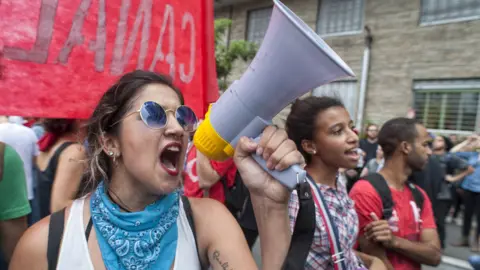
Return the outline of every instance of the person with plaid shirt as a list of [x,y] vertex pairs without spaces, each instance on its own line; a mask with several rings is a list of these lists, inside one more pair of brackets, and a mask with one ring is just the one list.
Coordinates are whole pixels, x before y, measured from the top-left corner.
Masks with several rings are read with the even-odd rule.
[[[294,103],[286,123],[286,127],[289,138],[294,141],[306,161],[306,170],[311,180],[312,189],[317,187],[327,206],[332,219],[333,226],[338,228],[340,245],[343,252],[343,257],[347,270],[365,269],[364,267],[377,270],[386,269],[381,260],[354,250],[358,233],[358,219],[353,202],[348,196],[345,182],[338,174],[340,168],[355,168],[359,159],[358,149],[359,145],[359,140],[348,112],[340,100],[330,97],[308,97]],[[316,204],[316,227],[311,248],[306,260],[304,269],[308,270],[315,269],[335,269],[327,230],[319,209]],[[298,194],[294,191],[291,195],[289,203],[289,209],[290,227],[293,232],[299,208]]]

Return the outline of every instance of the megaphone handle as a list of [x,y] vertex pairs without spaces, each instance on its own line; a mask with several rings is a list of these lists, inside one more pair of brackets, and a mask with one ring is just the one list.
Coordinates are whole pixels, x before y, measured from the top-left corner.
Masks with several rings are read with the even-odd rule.
[[[299,165],[294,165],[282,171],[272,170],[268,169],[265,161],[262,156],[255,154],[251,155],[257,163],[267,172],[274,178],[281,182],[285,186],[291,190],[295,189],[296,185],[301,181],[305,181],[303,180],[306,179],[306,171],[302,169]],[[258,143],[260,141],[260,137],[258,137],[253,140]]]
[[302,169],[299,165],[293,165],[287,169],[282,171],[272,170],[268,169],[266,165],[266,161],[262,158],[264,157],[254,154],[252,156],[257,163],[267,172],[274,178],[281,182],[285,186],[291,190],[295,189],[298,182],[304,180],[306,176],[306,171]]

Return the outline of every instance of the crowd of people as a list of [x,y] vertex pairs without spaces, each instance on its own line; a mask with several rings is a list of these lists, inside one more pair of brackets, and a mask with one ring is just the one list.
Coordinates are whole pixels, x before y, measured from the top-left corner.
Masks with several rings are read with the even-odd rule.
[[[339,99],[331,97],[308,97],[295,101],[287,118],[285,131],[271,125],[264,130],[258,144],[247,138],[240,138],[233,157],[225,161],[210,160],[195,148],[192,139],[199,122],[192,109],[185,105],[182,94],[167,76],[145,71],[126,73],[104,93],[89,120],[47,119],[4,117],[0,126],[0,237],[2,269],[58,269],[62,270],[121,269],[259,269],[250,251],[258,239],[261,244],[262,269],[289,269],[300,261],[301,269],[421,269],[421,265],[439,265],[445,245],[468,246],[475,252],[480,252],[480,208],[474,206],[480,198],[480,170],[478,170],[480,136],[472,135],[459,144],[452,138],[431,134],[421,123],[406,117],[393,118],[380,126],[371,123],[365,128],[366,137],[361,139],[347,110]],[[253,160],[252,153],[262,156],[269,169],[282,171],[294,164],[303,166],[308,176],[293,192],[275,180]],[[457,218],[462,211],[463,238],[457,243],[446,243],[445,222]],[[474,242],[468,242],[474,214],[478,219]],[[300,237],[304,232],[311,233],[309,237]]]

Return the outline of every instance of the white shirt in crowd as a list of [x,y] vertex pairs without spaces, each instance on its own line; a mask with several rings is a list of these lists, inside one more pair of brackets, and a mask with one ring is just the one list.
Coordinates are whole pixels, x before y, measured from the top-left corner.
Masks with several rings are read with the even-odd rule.
[[32,201],[34,197],[33,184],[33,171],[32,173],[33,165],[33,158],[39,155],[39,149],[37,143],[37,138],[33,130],[27,127],[20,124],[8,123],[0,123],[0,141],[8,145],[14,149],[19,155],[23,161],[26,180],[27,191],[28,199]]

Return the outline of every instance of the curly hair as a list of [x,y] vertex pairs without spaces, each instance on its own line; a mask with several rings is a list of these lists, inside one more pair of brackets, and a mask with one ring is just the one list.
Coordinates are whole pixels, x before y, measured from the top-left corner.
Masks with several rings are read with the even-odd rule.
[[303,150],[302,143],[303,140],[313,140],[315,129],[315,125],[318,114],[332,107],[340,107],[344,108],[344,105],[340,99],[334,97],[324,96],[321,97],[311,96],[304,99],[300,99],[295,101],[291,108],[291,111],[286,120],[286,128],[289,138],[294,141],[298,149],[305,159],[308,165],[311,160],[311,156]]

